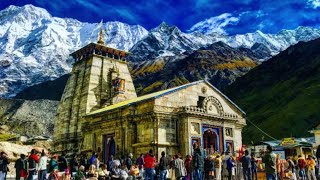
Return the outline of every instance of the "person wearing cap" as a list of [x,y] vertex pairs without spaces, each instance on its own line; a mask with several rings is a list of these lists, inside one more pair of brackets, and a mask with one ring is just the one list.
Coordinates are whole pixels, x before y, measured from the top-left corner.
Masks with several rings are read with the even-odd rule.
[[48,159],[43,149],[41,155],[39,162],[38,171],[38,180],[45,180],[46,178],[47,170],[46,166],[47,168],[47,161]]
[[8,169],[8,164],[10,163],[7,157],[7,154],[5,152],[1,152],[0,161],[0,176],[1,180],[5,180],[6,178],[7,173]]
[[126,160],[126,165],[128,169],[131,169],[132,164],[132,160],[133,154],[131,153],[129,153],[128,158]]
[[266,154],[262,157],[262,161],[265,165],[265,169],[267,180],[275,180],[277,179],[276,166],[276,155],[277,154],[273,153],[272,147],[269,145],[268,144]]
[[32,148],[31,153],[28,159],[28,180],[33,180],[33,176],[36,175],[36,165],[39,161],[39,157],[36,155],[36,151],[37,150],[33,149]]

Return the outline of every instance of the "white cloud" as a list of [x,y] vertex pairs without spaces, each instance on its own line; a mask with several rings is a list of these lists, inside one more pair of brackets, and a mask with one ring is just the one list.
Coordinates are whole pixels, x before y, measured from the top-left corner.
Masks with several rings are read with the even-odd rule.
[[239,17],[233,17],[232,14],[228,13],[225,13],[218,16],[212,17],[203,21],[197,23],[191,27],[188,31],[191,32],[197,31],[200,32],[207,34],[209,34],[215,32],[219,33],[226,34],[225,30],[223,29],[228,25],[234,25],[238,23],[239,19]]
[[320,0],[308,0],[307,4],[311,7],[315,9],[319,7],[320,7]]

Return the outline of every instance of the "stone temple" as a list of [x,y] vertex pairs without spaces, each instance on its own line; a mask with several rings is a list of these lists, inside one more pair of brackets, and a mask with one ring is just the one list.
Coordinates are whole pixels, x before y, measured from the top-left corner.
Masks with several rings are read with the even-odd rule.
[[149,149],[153,149],[158,158],[163,150],[171,155],[178,153],[184,156],[193,153],[193,144],[199,145],[205,154],[219,153],[227,151],[233,152],[242,146],[242,129],[246,124],[245,113],[227,97],[207,81],[203,80],[142,96],[137,96],[126,58],[128,52],[108,47],[104,43],[102,39],[102,32],[100,32],[99,42],[91,43],[71,54],[75,61],[57,111],[54,134],[54,151],[58,153],[63,151],[80,153],[94,151],[99,153],[102,161],[106,162],[111,155],[118,157],[132,153],[136,156],[141,153],[147,153]]

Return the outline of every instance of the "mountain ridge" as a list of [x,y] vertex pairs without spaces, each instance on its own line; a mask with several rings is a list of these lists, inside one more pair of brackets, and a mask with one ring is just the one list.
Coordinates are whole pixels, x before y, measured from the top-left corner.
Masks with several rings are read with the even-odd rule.
[[[320,106],[320,43],[320,38],[307,42],[300,42],[284,51],[253,69],[245,75],[239,78],[223,92],[248,114],[248,119],[260,128],[273,136],[274,138],[311,136],[307,131],[320,124],[320,114],[317,107]],[[255,142],[269,139],[249,123],[243,131],[245,143]]]
[[[247,48],[253,48],[252,51],[260,56],[257,58],[262,61],[266,60],[295,43],[299,41],[307,41],[320,36],[320,30],[308,27],[299,27],[295,30],[283,30],[276,34],[265,34],[261,32],[249,33],[242,35],[227,36],[226,34],[216,33],[205,34],[198,32],[192,32],[188,33],[182,32],[178,27],[162,23],[157,27],[149,31],[138,25],[130,25],[119,22],[93,23],[88,23],[68,18],[59,18],[51,16],[45,9],[39,8],[32,5],[26,5],[22,7],[10,6],[4,10],[0,11],[0,97],[5,98],[13,97],[19,92],[27,87],[60,77],[70,72],[73,61],[69,56],[70,53],[90,42],[97,40],[99,29],[105,29],[107,37],[105,39],[107,46],[132,51],[131,56],[128,58],[131,63],[138,64],[142,62],[152,61],[163,58],[169,58],[182,57],[202,47],[205,47],[216,42],[221,41],[234,48],[242,47]],[[258,47],[253,45],[260,43]]]

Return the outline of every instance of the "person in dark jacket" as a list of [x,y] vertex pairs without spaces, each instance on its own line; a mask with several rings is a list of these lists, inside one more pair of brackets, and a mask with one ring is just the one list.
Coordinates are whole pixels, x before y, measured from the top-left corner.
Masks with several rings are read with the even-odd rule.
[[142,152],[140,155],[136,160],[136,164],[138,165],[139,171],[139,175],[142,176],[143,176],[143,173],[144,159]]
[[160,176],[159,180],[166,180],[167,172],[168,163],[168,159],[166,158],[164,150],[163,152],[162,150],[161,155],[159,166]]
[[66,152],[62,152],[62,153],[58,160],[58,165],[59,163],[58,167],[60,172],[64,172],[68,167],[68,162],[65,156],[66,156]]
[[78,172],[79,163],[77,159],[77,155],[78,154],[74,153],[71,160],[70,161],[70,165],[71,175],[74,175],[72,174]]
[[33,149],[32,148],[31,153],[28,159],[28,180],[33,180],[33,175],[36,175],[36,166],[38,165],[35,165],[39,162],[39,158],[36,154],[36,150],[34,149]]
[[1,180],[6,179],[6,177],[8,169],[8,164],[10,163],[7,157],[7,154],[5,152],[1,152],[0,161],[0,172]]
[[25,155],[23,154],[21,154],[19,159],[16,161],[14,166],[16,170],[16,180],[20,180],[20,176],[23,174],[26,174],[26,168]]
[[235,166],[235,164],[233,160],[233,157],[231,156],[230,155],[226,162],[227,166],[228,174],[228,180],[231,180],[232,178],[232,172]]
[[136,159],[136,163],[138,166],[140,171],[143,167],[144,165],[144,159],[143,154],[139,154],[141,155]]
[[202,155],[199,147],[197,147],[194,152],[194,158],[192,160],[195,173],[195,180],[201,180],[203,179],[202,174],[203,176],[204,166],[204,159]]
[[258,170],[258,160],[256,158],[254,153],[251,153],[251,168],[252,176],[252,180],[258,180],[258,174],[257,176]]
[[82,154],[80,165],[85,167],[85,171],[87,171],[88,170],[90,165],[89,164],[88,157],[87,159],[87,154]]
[[206,159],[205,157],[204,164],[204,177],[205,175],[204,179],[209,179],[210,164],[209,156],[208,155]]
[[249,151],[247,150],[245,150],[245,156],[241,157],[240,161],[242,164],[243,170],[243,174],[244,180],[251,180],[252,176],[251,175],[251,157],[249,155]]
[[262,161],[265,165],[265,171],[267,178],[267,180],[275,180],[277,179],[276,166],[276,155],[273,151],[272,147],[269,144],[267,147],[267,151],[262,157]]
[[130,170],[132,165],[132,160],[133,154],[131,153],[129,153],[128,158],[126,160],[126,166],[128,170]]

